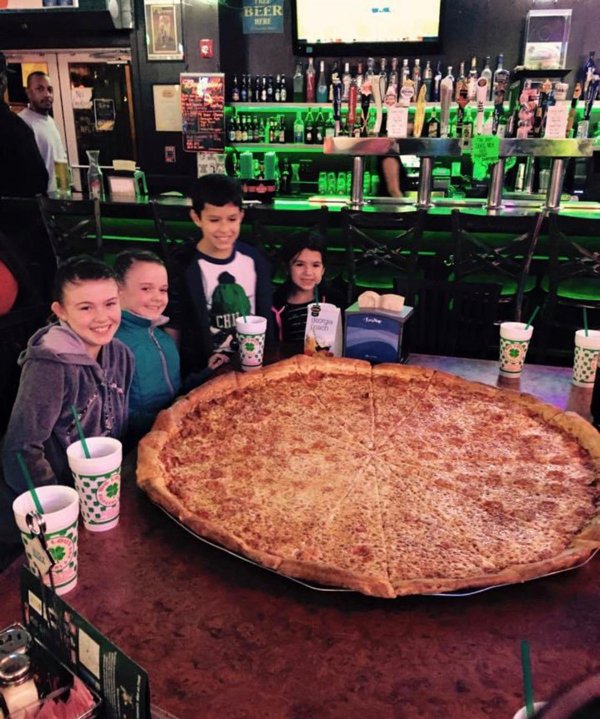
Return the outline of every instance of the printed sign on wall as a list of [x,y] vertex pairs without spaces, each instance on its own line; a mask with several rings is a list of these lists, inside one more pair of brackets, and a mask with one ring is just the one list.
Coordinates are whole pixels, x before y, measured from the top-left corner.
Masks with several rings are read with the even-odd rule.
[[243,31],[246,34],[261,33],[283,33],[283,14],[284,0],[244,0],[242,12],[243,14]]
[[182,116],[183,150],[190,152],[200,152],[205,151],[215,153],[222,153],[225,145],[224,130],[224,73],[181,73],[180,78],[181,110]]

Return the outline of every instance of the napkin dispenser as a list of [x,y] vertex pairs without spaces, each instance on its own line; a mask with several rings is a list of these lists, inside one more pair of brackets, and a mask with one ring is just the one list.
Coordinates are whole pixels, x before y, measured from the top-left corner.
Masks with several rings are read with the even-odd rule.
[[148,195],[148,191],[145,173],[135,166],[135,162],[120,160],[113,161],[113,169],[107,175],[108,186],[111,199],[124,199],[135,200]]
[[345,311],[344,349],[343,356],[358,359],[366,360],[373,363],[392,362],[403,362],[407,361],[408,353],[403,343],[404,325],[413,313],[413,308],[405,305],[398,311],[387,310],[379,308],[359,308],[357,301]]

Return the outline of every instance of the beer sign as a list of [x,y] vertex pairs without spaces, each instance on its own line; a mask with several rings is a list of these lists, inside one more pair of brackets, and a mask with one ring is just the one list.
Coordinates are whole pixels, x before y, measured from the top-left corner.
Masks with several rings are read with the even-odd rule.
[[244,34],[263,33],[283,33],[283,0],[244,0],[242,9],[243,29]]

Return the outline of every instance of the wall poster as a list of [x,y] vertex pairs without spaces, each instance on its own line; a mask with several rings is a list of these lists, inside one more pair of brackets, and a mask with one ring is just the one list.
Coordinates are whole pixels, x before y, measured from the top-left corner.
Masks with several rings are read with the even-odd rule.
[[155,129],[158,132],[181,132],[182,126],[182,121],[180,91],[180,86],[175,84],[164,85],[155,84],[153,90]]
[[224,98],[225,84],[225,77],[223,73],[181,73],[180,78],[181,106],[183,141],[183,149],[188,152],[204,152],[223,153],[225,146]]
[[182,39],[181,0],[164,0],[160,3],[155,0],[145,0],[144,5],[145,9],[146,39],[147,57],[149,61],[181,61],[184,57]]

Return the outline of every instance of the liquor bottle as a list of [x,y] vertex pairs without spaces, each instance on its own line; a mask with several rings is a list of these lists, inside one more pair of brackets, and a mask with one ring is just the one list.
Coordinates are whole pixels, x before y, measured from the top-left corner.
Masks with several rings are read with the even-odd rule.
[[388,83],[385,95],[386,99],[386,103],[392,104],[396,102],[398,95],[399,78],[398,69],[398,59],[394,57],[391,62],[391,69],[388,80]]
[[266,75],[262,74],[261,84],[260,101],[262,102],[266,102],[267,100],[268,93],[267,86],[267,79]]
[[400,81],[399,85],[400,87],[404,84],[405,80],[410,78],[410,69],[408,63],[408,59],[404,57],[401,72]]
[[362,62],[358,62],[357,67],[356,83],[358,90],[359,94],[360,93],[364,79],[363,70],[363,64]]
[[440,123],[437,117],[437,113],[436,108],[433,108],[431,116],[429,120],[426,124],[425,131],[425,136],[431,138],[440,138]]
[[287,156],[283,161],[282,169],[280,175],[279,192],[280,190],[281,194],[288,195],[291,193],[291,188],[290,184],[291,180],[291,172]]
[[239,117],[236,119],[235,128],[235,141],[239,143],[240,142],[242,142],[242,127],[241,120]]
[[498,95],[501,91],[505,95],[508,88],[510,73],[508,70],[503,68],[504,56],[501,52],[497,59],[497,65],[493,75],[492,90],[494,97]]
[[438,61],[435,75],[433,79],[432,94],[431,101],[435,102],[439,102],[440,98],[440,86],[442,78],[441,63],[442,62]]
[[241,102],[248,102],[248,96],[247,77],[245,73],[242,76],[241,86],[239,96]]
[[335,125],[333,115],[333,113],[328,113],[325,122],[324,137],[335,137]]
[[372,90],[372,85],[374,73],[374,58],[370,57],[367,60],[367,68],[365,72],[362,88],[362,94],[371,94]]
[[388,81],[387,60],[384,56],[380,60],[380,67],[379,71],[380,77],[385,77],[384,94],[387,87]]
[[315,122],[315,130],[314,135],[316,144],[322,144],[324,139],[325,131],[325,122],[321,110],[319,110]]
[[349,62],[345,62],[344,67],[344,71],[342,77],[342,101],[347,103],[348,99],[348,95],[351,81],[350,64]]
[[299,61],[296,65],[295,71],[292,79],[293,91],[293,101],[297,103],[298,102],[304,102],[304,77],[302,67],[302,65]]
[[308,66],[306,70],[306,103],[314,103],[316,98],[316,72],[314,66],[314,59],[310,56]]
[[277,74],[275,79],[274,90],[274,96],[273,98],[276,103],[281,102],[281,75]]
[[468,98],[470,102],[476,100],[477,86],[478,75],[477,66],[477,57],[473,55],[471,62],[471,67],[469,73],[467,86],[468,94]]
[[252,125],[251,129],[252,135],[252,142],[259,142],[260,138],[259,123],[255,114],[252,118]]
[[294,143],[305,143],[305,126],[303,121],[301,112],[298,111],[295,118],[293,128],[293,133]]
[[282,114],[279,118],[279,137],[278,139],[280,144],[284,144],[286,141],[286,127],[285,118]]
[[315,140],[315,136],[314,119],[311,108],[309,108],[305,119],[305,144],[314,144]]
[[486,55],[484,67],[481,73],[481,78],[484,78],[487,82],[488,93],[487,94],[487,101],[491,100],[492,92],[492,72],[490,66],[490,57]]
[[249,74],[247,76],[247,100],[248,102],[252,102],[254,98],[254,88],[252,76],[253,75]]
[[319,66],[319,71],[317,83],[316,94],[316,101],[319,103],[323,103],[327,102],[328,98],[328,87],[325,68],[325,61],[321,59]]
[[333,61],[332,68],[330,78],[330,82],[328,87],[327,98],[329,102],[333,102],[333,89],[335,84],[340,83],[340,103],[341,101],[341,94],[342,88],[340,75],[338,61]]
[[458,100],[459,94],[459,89],[468,82],[465,73],[465,63],[461,62],[459,66],[459,72],[456,80],[455,91],[455,99]]
[[349,133],[353,134],[357,120],[356,111],[357,113],[358,93],[357,78],[352,78],[349,90],[348,99],[348,109],[347,120],[349,128]]
[[257,103],[261,101],[261,79],[259,75],[257,75],[255,79],[254,86],[254,102],[258,102]]
[[271,104],[274,100],[274,83],[273,76],[269,74],[267,82],[266,95],[266,101]]
[[583,85],[583,89],[584,95],[593,77],[596,72],[595,51],[590,51],[589,56],[586,62],[583,66],[581,73],[581,80]]
[[280,102],[287,102],[287,97],[288,93],[287,88],[287,81],[284,73],[283,75],[282,73],[280,81]]
[[414,85],[414,94],[413,96],[416,101],[420,88],[421,82],[421,75],[420,58],[415,58],[414,63],[412,74],[412,78]]
[[432,83],[433,75],[430,60],[426,60],[426,66],[423,72],[423,83],[426,88],[425,101],[427,102],[431,100],[432,90]]
[[241,117],[241,141],[244,142],[248,142],[248,119],[245,115]]
[[236,136],[237,115],[233,115],[229,122],[228,137],[228,141],[232,143],[235,142]]
[[231,98],[232,102],[239,102],[240,98],[240,91],[239,89],[237,75],[234,74],[231,93]]

